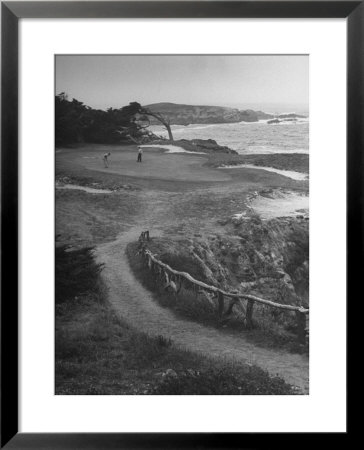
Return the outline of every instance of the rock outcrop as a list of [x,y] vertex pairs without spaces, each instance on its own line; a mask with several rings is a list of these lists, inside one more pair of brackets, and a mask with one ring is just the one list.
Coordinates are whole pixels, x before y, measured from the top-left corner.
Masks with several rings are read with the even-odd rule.
[[226,146],[222,146],[218,144],[215,140],[209,139],[194,139],[190,140],[182,139],[173,141],[165,139],[153,140],[150,142],[154,145],[158,144],[165,145],[172,145],[183,148],[185,150],[194,152],[215,153],[221,153],[237,155],[238,153]]
[[179,270],[186,271],[196,278],[206,283],[220,287],[230,292],[234,290],[251,294],[285,304],[308,306],[309,274],[309,239],[308,235],[309,225],[307,220],[296,218],[286,218],[274,219],[262,222],[257,216],[235,224],[229,236],[217,234],[203,238],[163,240],[155,239],[153,251],[158,254],[161,260]]
[[279,114],[277,117],[280,119],[289,119],[306,118],[306,116],[297,114],[295,113],[287,113],[285,114]]

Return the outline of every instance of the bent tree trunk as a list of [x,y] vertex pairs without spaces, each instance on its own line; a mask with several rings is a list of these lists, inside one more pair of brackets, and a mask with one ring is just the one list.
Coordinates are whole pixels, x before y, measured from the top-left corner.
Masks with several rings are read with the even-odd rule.
[[151,111],[152,110],[142,108],[140,111],[140,114],[151,116],[157,119],[166,129],[168,133],[169,139],[169,140],[173,141],[174,140],[171,128],[169,119],[168,119],[161,114],[157,112]]
[[169,136],[169,140],[173,141],[174,140],[170,125],[169,126],[169,122],[168,124],[164,124],[164,125],[166,128]]

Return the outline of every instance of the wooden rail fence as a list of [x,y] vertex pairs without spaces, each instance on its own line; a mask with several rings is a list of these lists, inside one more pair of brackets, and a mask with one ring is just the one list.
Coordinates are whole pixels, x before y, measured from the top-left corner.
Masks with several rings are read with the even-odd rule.
[[277,309],[295,312],[297,327],[297,338],[300,343],[306,344],[308,340],[308,329],[307,325],[309,313],[309,309],[299,306],[281,304],[252,295],[236,292],[227,292],[215,286],[209,285],[201,281],[194,279],[189,273],[175,270],[155,257],[147,247],[147,243],[150,239],[149,231],[143,231],[139,238],[139,249],[138,253],[142,256],[147,266],[156,276],[158,280],[163,286],[165,290],[171,289],[177,296],[183,285],[188,288],[192,288],[196,294],[202,294],[214,305],[213,299],[217,298],[217,311],[220,318],[226,317],[230,315],[235,304],[239,302],[245,311],[245,322],[247,328],[252,328],[254,323],[253,318],[254,304],[256,303],[268,306]]

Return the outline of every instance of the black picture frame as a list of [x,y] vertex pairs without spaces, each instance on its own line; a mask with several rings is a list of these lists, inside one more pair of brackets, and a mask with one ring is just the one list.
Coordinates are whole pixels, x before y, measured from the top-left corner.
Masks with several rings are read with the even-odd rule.
[[[16,2],[1,2],[1,62],[2,66],[1,89],[1,240],[1,407],[1,448],[12,449],[102,449],[171,448],[175,449],[190,448],[256,448],[264,445],[270,447],[274,434],[219,433],[215,434],[123,433],[64,433],[58,434],[36,433],[18,433],[18,240],[18,23],[20,18],[347,18],[347,173],[348,177],[347,202],[347,301],[354,296],[363,272],[362,244],[363,216],[363,153],[364,113],[364,1],[195,1],[187,2],[139,1],[109,2],[105,1],[85,2]],[[281,434],[280,446],[292,446],[297,440],[297,434]],[[299,443],[304,445],[311,434],[305,433],[299,439]],[[349,433],[339,433],[336,439],[346,438]],[[316,434],[315,440],[318,445],[320,440]]]

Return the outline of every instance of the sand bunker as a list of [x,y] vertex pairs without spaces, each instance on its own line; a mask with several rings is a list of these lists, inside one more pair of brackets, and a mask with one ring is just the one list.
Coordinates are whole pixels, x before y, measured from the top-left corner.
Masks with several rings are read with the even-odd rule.
[[273,172],[298,181],[303,181],[308,179],[308,174],[294,171],[292,171],[276,169],[272,167],[259,166],[248,164],[243,164],[239,165],[235,165],[225,166],[219,167],[219,169],[232,169],[247,168],[252,169],[263,170]]
[[165,150],[167,150],[166,153],[181,153],[200,154],[206,154],[205,152],[201,152],[189,151],[186,150],[181,147],[172,145],[142,145],[139,147],[150,148],[159,148]]
[[248,206],[248,210],[241,213],[238,213],[233,216],[234,219],[241,219],[249,217],[249,210],[253,211],[259,215],[263,219],[271,219],[281,217],[294,217],[301,216],[308,217],[309,213],[309,196],[300,194],[295,192],[287,192],[275,191],[271,196],[267,197],[262,195],[258,195],[251,200]]
[[85,191],[85,192],[93,194],[109,194],[113,192],[111,190],[97,189],[84,186],[75,185],[69,184],[57,184],[56,182],[56,189],[60,189],[77,190]]
[[307,216],[309,207],[309,197],[306,195],[300,195],[293,192],[282,194],[282,197],[274,198],[268,198],[259,195],[251,201],[251,206],[255,212],[259,214],[262,218],[267,219],[282,217],[303,215]]

